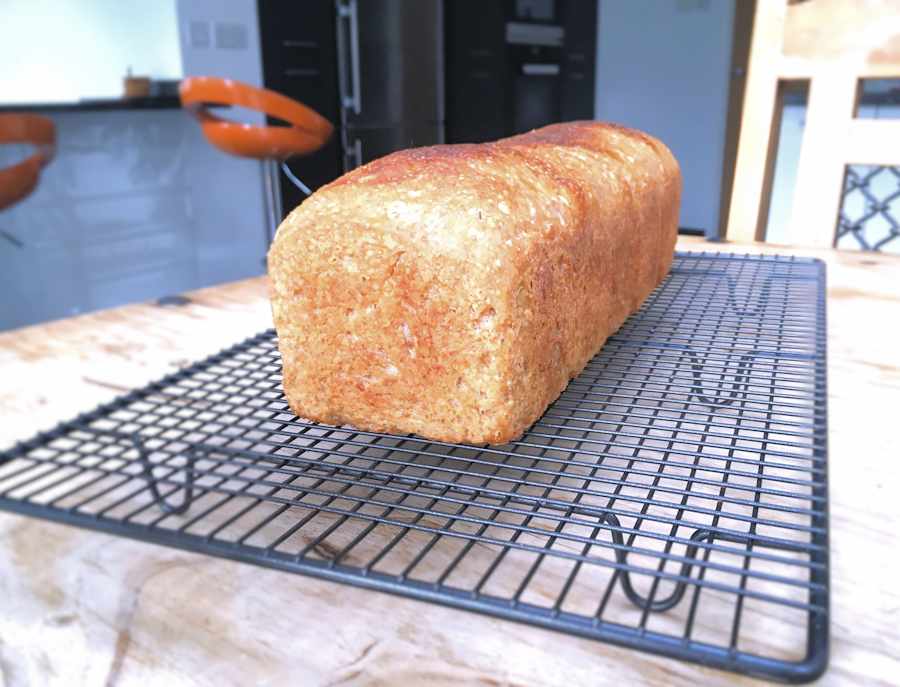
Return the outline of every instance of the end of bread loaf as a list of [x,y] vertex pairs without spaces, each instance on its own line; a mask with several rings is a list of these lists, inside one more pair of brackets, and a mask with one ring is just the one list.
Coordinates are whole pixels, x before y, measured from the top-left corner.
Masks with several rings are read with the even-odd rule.
[[435,204],[434,194],[446,194],[446,188],[437,189],[437,178],[425,186],[413,179],[388,183],[385,178],[396,170],[389,168],[381,179],[362,190],[353,184],[337,184],[308,200],[283,222],[269,256],[273,310],[284,367],[284,388],[292,410],[299,416],[331,424],[348,424],[374,431],[417,434],[454,442],[502,442],[518,429],[509,425],[511,399],[505,387],[504,347],[509,345],[502,323],[510,317],[505,282],[511,266],[498,235],[488,227],[493,220],[466,188],[457,185],[449,199]]
[[665,146],[649,136],[610,125],[587,122],[548,127],[492,144],[440,146],[402,151],[361,167],[315,193],[284,220],[269,253],[272,305],[284,370],[284,391],[296,415],[322,422],[380,432],[412,433],[437,440],[478,444],[506,442],[522,435],[669,271],[676,233],[680,179],[677,164]]

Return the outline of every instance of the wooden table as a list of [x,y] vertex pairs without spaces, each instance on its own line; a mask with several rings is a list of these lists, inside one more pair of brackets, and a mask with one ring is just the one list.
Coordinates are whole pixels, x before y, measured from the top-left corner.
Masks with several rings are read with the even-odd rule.
[[[470,613],[10,515],[0,514],[0,685],[250,684],[347,685],[449,684],[534,685],[755,684],[753,680]],[[900,471],[897,460],[900,455],[900,258],[826,251],[815,253],[828,262],[830,451],[832,551],[832,659],[823,683],[885,685],[900,681]],[[198,291],[182,306],[134,305],[0,334],[0,448],[162,375],[271,325],[264,278]],[[685,238],[679,248],[748,252],[792,252],[761,246],[709,245]]]

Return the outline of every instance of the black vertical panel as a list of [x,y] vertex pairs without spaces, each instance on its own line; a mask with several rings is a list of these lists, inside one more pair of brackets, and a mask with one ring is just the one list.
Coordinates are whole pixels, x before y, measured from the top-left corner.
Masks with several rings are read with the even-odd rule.
[[[312,108],[338,127],[340,119],[337,73],[335,10],[334,0],[259,0],[258,5],[264,84],[266,88],[283,94]],[[326,147],[308,156],[292,158],[289,162],[291,168],[298,177],[313,190],[338,177],[342,172],[342,165],[338,131]],[[281,179],[283,210],[287,214],[306,197],[285,178]]]
[[[494,140],[554,122],[594,118],[594,107],[597,16],[596,0],[504,0],[500,2],[478,2],[474,0],[452,0],[446,3],[447,142],[478,142]],[[561,26],[564,31],[563,45],[506,43],[507,21],[548,27]],[[560,74],[530,75],[525,73],[526,66],[558,66]]]
[[580,0],[560,0],[558,14],[565,31],[561,69],[561,103],[560,112],[562,121],[567,121],[594,118],[595,102],[595,78],[597,27],[597,2]]
[[302,102],[332,121],[337,121],[339,114],[336,55],[334,0],[307,0],[300,2],[293,0],[260,0],[258,5],[265,86]]
[[479,0],[451,0],[445,3],[446,59],[446,82],[447,141],[451,143],[491,141],[505,136],[511,115],[510,100],[510,89],[505,40],[505,3]]

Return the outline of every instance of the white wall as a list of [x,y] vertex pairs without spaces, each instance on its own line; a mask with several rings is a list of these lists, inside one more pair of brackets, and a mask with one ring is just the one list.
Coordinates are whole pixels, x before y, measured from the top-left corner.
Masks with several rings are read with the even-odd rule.
[[211,76],[229,78],[258,86],[263,86],[262,63],[256,0],[176,0],[176,10],[182,61],[183,76]]
[[123,95],[123,78],[130,65],[135,75],[145,75],[160,79],[176,79],[181,77],[181,61],[175,15],[175,0],[158,0],[135,2],[124,0],[0,0],[0,99],[4,104],[70,102],[85,98],[113,98]]
[[599,0],[595,117],[643,130],[659,138],[670,147],[681,165],[684,181],[680,222],[682,226],[705,229],[709,234],[717,234],[726,123],[733,22],[735,0]]
[[[256,86],[263,86],[262,61],[256,0],[175,0],[184,76],[210,76],[234,79]],[[264,189],[266,166],[262,161],[234,157],[207,144],[193,166],[200,178],[196,181],[205,187],[204,194],[195,194],[195,210],[203,219],[204,230],[219,236],[219,241],[207,244],[223,260],[235,250],[234,242],[249,233],[264,243],[254,251],[254,259],[259,256],[260,272],[264,271],[263,257],[265,252],[267,231],[274,235],[274,227],[267,227],[271,222]],[[231,111],[219,115],[253,124],[264,124],[264,116],[244,110],[238,115]],[[202,39],[203,28],[207,29],[208,42]]]

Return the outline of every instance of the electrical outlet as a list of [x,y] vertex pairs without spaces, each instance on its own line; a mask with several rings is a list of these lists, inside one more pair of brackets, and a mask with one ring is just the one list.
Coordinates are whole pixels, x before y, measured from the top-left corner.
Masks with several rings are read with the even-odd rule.
[[192,48],[198,49],[209,48],[211,43],[210,38],[210,27],[209,22],[200,20],[192,20],[189,24],[189,43]]

